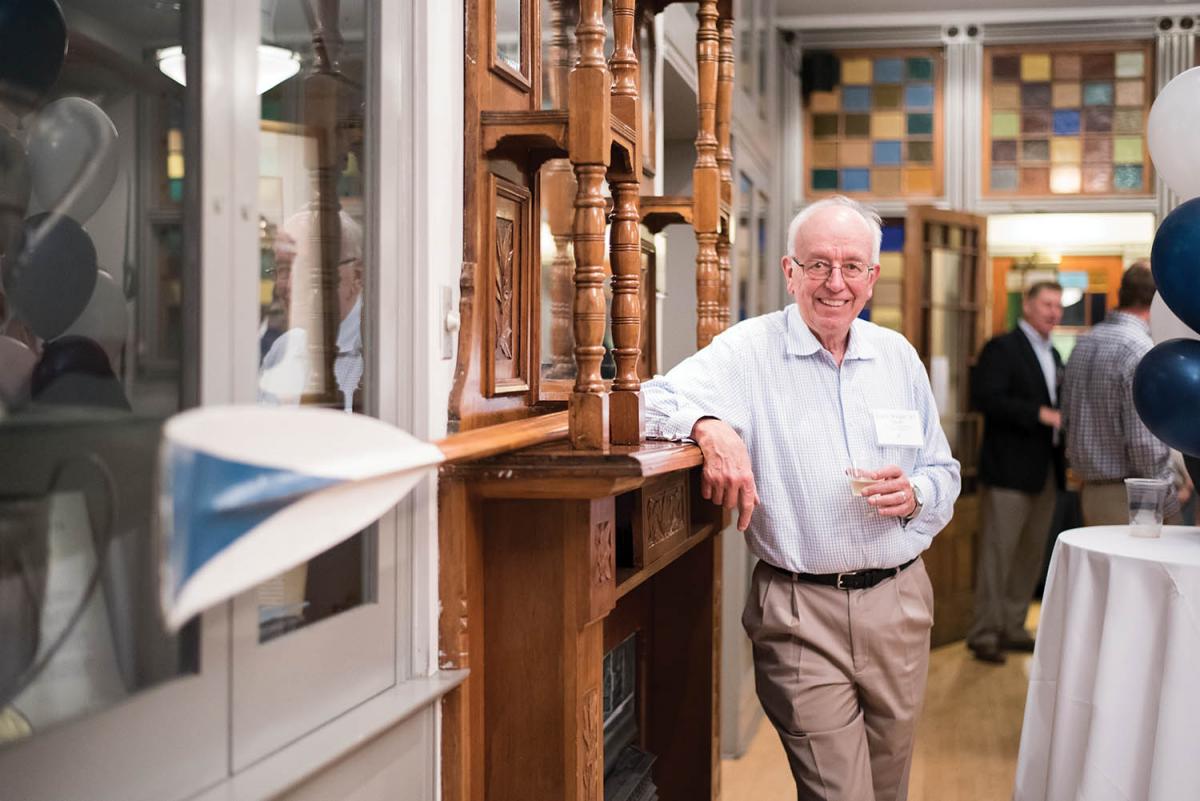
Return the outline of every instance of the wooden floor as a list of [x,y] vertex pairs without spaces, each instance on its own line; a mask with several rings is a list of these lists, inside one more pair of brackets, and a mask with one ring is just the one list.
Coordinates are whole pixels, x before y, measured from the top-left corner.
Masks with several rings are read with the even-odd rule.
[[[1007,801],[1011,800],[1031,656],[1011,653],[1005,666],[996,666],[976,661],[961,641],[932,651],[927,691],[916,741],[908,801]],[[795,789],[780,742],[772,727],[764,720],[744,757],[722,762],[722,801],[784,801],[795,798]],[[1031,623],[1036,621],[1036,606],[1031,612]]]

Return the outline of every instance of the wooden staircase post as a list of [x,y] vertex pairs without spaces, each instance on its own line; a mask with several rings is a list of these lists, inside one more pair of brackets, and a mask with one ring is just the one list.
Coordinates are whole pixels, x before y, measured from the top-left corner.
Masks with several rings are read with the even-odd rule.
[[731,147],[731,122],[734,99],[734,24],[732,0],[722,0],[719,4],[719,59],[716,116],[716,131],[718,143],[717,159],[719,168],[721,205],[728,212],[722,220],[717,246],[720,287],[719,294],[719,321],[721,330],[727,328],[730,322],[732,202],[733,180],[732,170],[733,158]]
[[693,223],[697,244],[697,348],[704,348],[720,330],[720,277],[717,247],[720,209],[720,176],[717,154],[716,120],[719,38],[717,24],[717,0],[701,0],[697,13],[699,27],[697,32],[698,110],[698,130],[695,144],[697,155],[693,173]]

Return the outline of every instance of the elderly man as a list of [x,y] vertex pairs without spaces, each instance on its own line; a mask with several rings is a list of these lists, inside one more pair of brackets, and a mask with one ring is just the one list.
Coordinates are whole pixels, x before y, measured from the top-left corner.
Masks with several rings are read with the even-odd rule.
[[1056,282],[1043,281],[1033,284],[1026,292],[1017,329],[990,339],[983,349],[972,377],[972,400],[985,417],[979,474],[983,485],[982,534],[978,553],[974,620],[966,641],[978,660],[999,664],[1005,661],[1004,650],[1033,651],[1034,640],[1024,627],[1030,601],[1039,576],[1058,492],[1064,485],[1064,461],[1058,404],[1063,362],[1049,337],[1062,318],[1062,287]]
[[[703,496],[739,512],[739,525],[758,558],[742,622],[753,643],[757,693],[785,748],[801,799],[897,801],[906,797],[914,728],[924,692],[933,604],[931,585],[919,556],[951,516],[960,485],[959,465],[951,456],[925,370],[912,346],[900,335],[859,319],[879,274],[880,217],[855,201],[837,197],[811,204],[792,221],[782,265],[794,306],[737,324],[663,377],[646,384],[647,426],[652,436],[695,439],[705,456]],[[862,471],[863,489],[849,481],[851,468]]]

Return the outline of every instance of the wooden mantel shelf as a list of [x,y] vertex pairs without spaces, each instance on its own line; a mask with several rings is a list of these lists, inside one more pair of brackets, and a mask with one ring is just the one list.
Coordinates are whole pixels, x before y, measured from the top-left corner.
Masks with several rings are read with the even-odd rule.
[[647,441],[638,446],[611,446],[602,451],[573,450],[567,442],[558,442],[526,448],[485,459],[442,467],[442,476],[470,482],[472,489],[484,497],[501,498],[600,498],[634,490],[656,476],[694,467],[703,463],[702,453],[695,444],[663,441]]

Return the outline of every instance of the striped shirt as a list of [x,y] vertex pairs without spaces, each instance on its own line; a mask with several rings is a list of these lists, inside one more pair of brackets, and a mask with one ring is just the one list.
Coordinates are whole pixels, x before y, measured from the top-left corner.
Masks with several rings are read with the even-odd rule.
[[[747,320],[718,335],[709,346],[680,363],[666,375],[644,384],[649,436],[676,440],[687,438],[700,417],[722,418],[741,435],[749,451],[760,501],[746,533],[752,553],[773,565],[798,572],[823,573],[894,567],[917,557],[951,518],[960,487],[960,472],[943,432],[926,372],[915,350],[901,335],[862,320],[854,320],[841,368],[810,331],[793,303],[785,310]],[[873,470],[893,463],[901,467],[924,499],[922,511],[909,523],[879,515],[863,498],[853,495],[844,470],[851,464]],[[921,447],[879,446],[871,410],[915,410],[919,417],[924,441]]]
[[1062,406],[1068,462],[1084,481],[1113,481],[1133,477],[1173,479],[1169,449],[1148,430],[1139,417],[1133,404],[1132,389],[1134,373],[1141,359],[1153,346],[1148,323],[1133,315],[1116,310],[1080,339],[1071,353],[1065,371]]

